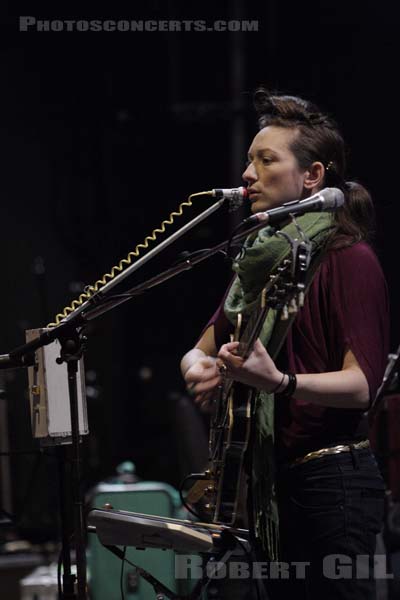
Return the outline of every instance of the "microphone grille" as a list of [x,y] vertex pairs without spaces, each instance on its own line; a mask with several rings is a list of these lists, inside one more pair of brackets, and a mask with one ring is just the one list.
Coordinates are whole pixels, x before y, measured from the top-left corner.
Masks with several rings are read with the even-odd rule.
[[344,204],[345,199],[343,191],[337,188],[331,187],[333,188],[327,188],[323,189],[320,193],[324,200],[324,210],[328,210],[330,209],[334,210],[340,207]]

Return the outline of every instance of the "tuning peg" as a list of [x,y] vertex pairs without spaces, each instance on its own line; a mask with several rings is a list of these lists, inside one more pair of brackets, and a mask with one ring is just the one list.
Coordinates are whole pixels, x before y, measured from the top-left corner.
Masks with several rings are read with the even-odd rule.
[[304,305],[305,294],[302,290],[298,295],[298,303],[299,307],[303,307]]
[[282,309],[281,318],[281,320],[288,320],[289,316],[288,312],[288,308],[286,304],[285,304]]
[[295,297],[290,300],[290,302],[288,310],[289,314],[293,314],[298,312],[298,308]]

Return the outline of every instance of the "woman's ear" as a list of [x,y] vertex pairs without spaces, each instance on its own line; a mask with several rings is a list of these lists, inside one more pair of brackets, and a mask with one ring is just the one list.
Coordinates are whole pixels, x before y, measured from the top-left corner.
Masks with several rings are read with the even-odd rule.
[[305,189],[309,190],[313,190],[314,188],[319,189],[324,179],[325,173],[325,168],[322,162],[317,161],[317,162],[312,163],[311,167],[305,172],[305,177],[303,185]]

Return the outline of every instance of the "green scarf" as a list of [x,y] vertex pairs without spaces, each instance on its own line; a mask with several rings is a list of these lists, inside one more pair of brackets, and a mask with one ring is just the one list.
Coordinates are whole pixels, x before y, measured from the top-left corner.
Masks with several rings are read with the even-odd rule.
[[[254,528],[254,534],[268,560],[279,560],[279,517],[275,483],[274,434],[274,395],[263,391],[256,391],[255,405],[252,462],[251,492]],[[228,294],[224,307],[227,318],[235,325],[238,313],[242,313],[244,317],[251,314],[259,302],[259,294],[265,286],[269,276],[290,252],[289,242],[282,237],[274,235],[275,230],[269,226],[248,237],[244,245],[244,253],[237,258],[232,268],[237,274]],[[328,213],[307,213],[297,219],[297,223],[312,242],[312,257],[318,255],[333,227],[333,216]],[[267,347],[272,335],[277,318],[277,311],[270,308],[260,334],[261,342]],[[299,237],[295,225],[291,223],[281,230],[294,238]]]

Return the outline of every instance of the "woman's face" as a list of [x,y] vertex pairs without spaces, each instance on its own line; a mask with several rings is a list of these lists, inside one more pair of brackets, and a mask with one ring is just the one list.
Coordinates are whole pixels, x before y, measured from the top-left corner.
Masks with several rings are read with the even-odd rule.
[[302,197],[304,181],[308,172],[300,169],[296,159],[290,148],[290,144],[297,134],[296,130],[273,126],[267,126],[257,133],[250,147],[248,155],[249,162],[242,176],[248,185],[248,190],[252,213],[265,211]]

